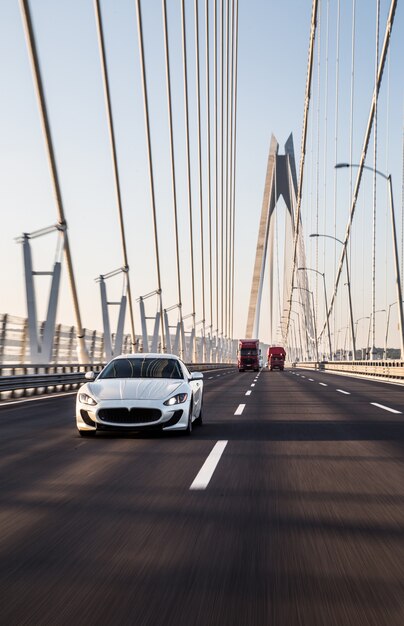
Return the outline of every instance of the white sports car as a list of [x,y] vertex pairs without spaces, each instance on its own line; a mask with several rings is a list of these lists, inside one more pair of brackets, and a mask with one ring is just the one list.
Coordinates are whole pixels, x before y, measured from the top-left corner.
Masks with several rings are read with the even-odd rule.
[[203,374],[199,372],[190,373],[184,363],[177,356],[164,354],[133,354],[118,356],[111,360],[97,376],[94,372],[87,372],[85,376],[89,382],[85,383],[78,391],[76,405],[76,425],[81,436],[95,436],[97,430],[132,430],[155,429],[171,431],[182,430],[188,434],[192,432],[193,423],[202,424]]

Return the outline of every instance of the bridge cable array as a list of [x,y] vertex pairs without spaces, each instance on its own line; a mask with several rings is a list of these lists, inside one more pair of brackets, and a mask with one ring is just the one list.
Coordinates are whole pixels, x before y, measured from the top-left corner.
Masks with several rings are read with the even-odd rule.
[[[161,271],[161,243],[159,239],[159,222],[155,183],[155,166],[152,150],[152,121],[150,117],[150,95],[147,77],[141,0],[136,0],[136,19],[146,143],[146,151],[153,230],[154,256],[157,283],[155,291],[139,297],[143,347],[148,346],[147,323],[144,300],[156,295],[158,299],[158,309],[154,324],[153,346],[157,347],[158,332],[161,338],[160,349],[164,352],[171,346],[168,313],[176,309],[179,316],[175,345],[180,355],[191,360],[230,358],[234,319],[235,253],[236,216],[235,205],[236,171],[237,81],[238,35],[238,0],[205,0],[203,12],[201,0],[193,0],[195,73],[188,68],[189,40],[185,0],[180,3],[181,22],[186,171],[183,178],[177,166],[175,154],[177,140],[174,132],[172,83],[167,2],[162,0],[162,14],[168,118],[169,155],[173,210],[177,304],[163,309],[163,281]],[[93,0],[104,94],[122,253],[122,268],[100,276],[98,280],[124,273],[124,284],[129,304],[131,339],[131,349],[135,351],[142,347],[135,334],[135,315],[131,290],[130,252],[126,231],[121,186],[101,4],[101,0]],[[28,0],[20,0],[28,47],[30,54],[60,224],[66,224],[43,88]],[[181,208],[178,201],[178,177],[186,181],[187,197],[186,206],[189,231],[190,271],[186,279],[181,260],[180,227]],[[68,236],[65,228],[65,250],[76,318],[77,338],[80,344],[81,362],[86,361],[86,349]],[[190,84],[191,76],[195,83],[196,107],[195,118],[192,122],[197,154],[196,171],[191,166],[191,127]],[[205,98],[202,100],[201,35],[200,18],[204,14],[205,76]],[[191,313],[183,315],[184,280],[191,288]],[[189,318],[192,325],[191,336],[187,344],[183,322]],[[201,323],[201,352],[197,355],[196,328]],[[206,142],[202,136],[202,103],[205,107],[205,124]],[[211,95],[211,64],[213,64],[213,99]],[[197,256],[200,269],[197,288],[196,271]],[[206,336],[209,327],[209,356],[207,352]],[[103,307],[116,302],[109,303],[104,292]],[[204,166],[202,145],[206,146],[206,158]],[[196,320],[200,300],[201,320]],[[198,184],[193,190],[194,174]]]

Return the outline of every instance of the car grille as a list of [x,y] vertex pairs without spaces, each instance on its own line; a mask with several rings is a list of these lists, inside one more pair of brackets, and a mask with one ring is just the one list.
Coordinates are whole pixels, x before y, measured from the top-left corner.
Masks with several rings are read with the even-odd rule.
[[150,423],[159,420],[161,416],[161,411],[157,409],[143,408],[133,408],[129,410],[124,408],[110,408],[106,409],[101,409],[98,414],[99,420],[115,424],[129,424]]

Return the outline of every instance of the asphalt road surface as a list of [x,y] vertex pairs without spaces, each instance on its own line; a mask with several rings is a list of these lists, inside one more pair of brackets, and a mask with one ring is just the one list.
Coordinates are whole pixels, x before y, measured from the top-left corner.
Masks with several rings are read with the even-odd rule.
[[73,394],[0,405],[1,448],[0,567],[0,625],[131,625],[220,626],[404,625],[404,387],[302,370],[254,374],[230,370],[205,374],[204,426],[194,428],[191,438],[178,434],[97,434],[96,439],[81,439],[75,428]]

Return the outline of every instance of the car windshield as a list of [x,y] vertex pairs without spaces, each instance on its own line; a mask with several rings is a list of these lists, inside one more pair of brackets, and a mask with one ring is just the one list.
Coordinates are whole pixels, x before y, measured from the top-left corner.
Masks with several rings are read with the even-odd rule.
[[243,356],[256,356],[257,354],[257,350],[255,349],[251,349],[243,348],[241,349],[240,350],[240,355]]
[[180,366],[177,360],[165,358],[140,358],[122,358],[111,361],[105,368],[99,377],[100,379],[107,378],[152,378],[175,379],[183,379],[183,374]]

